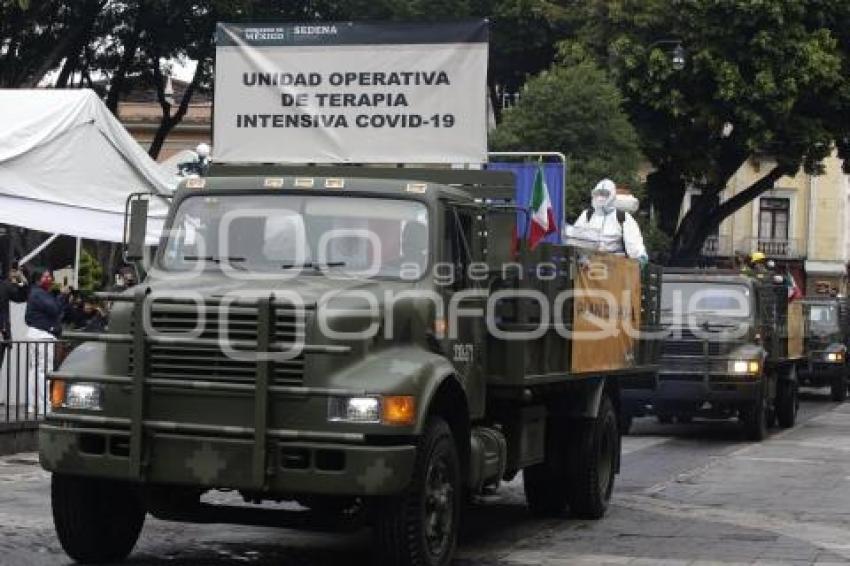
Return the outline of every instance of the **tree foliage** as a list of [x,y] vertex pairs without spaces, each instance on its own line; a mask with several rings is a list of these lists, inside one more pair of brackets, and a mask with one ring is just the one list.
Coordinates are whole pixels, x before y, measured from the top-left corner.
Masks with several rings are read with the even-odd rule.
[[559,151],[568,156],[567,193],[567,217],[572,218],[588,206],[589,191],[601,178],[609,177],[619,185],[627,185],[635,188],[637,184],[636,174],[641,158],[636,134],[621,106],[622,100],[618,89],[602,70],[589,60],[567,63],[559,63],[529,80],[523,89],[519,104],[504,113],[503,120],[490,138],[492,150]]
[[82,248],[80,256],[80,261],[78,279],[79,290],[86,291],[96,291],[102,288],[104,272],[103,267],[96,257],[86,249]]
[[[754,152],[770,155],[774,164],[755,182],[727,200],[705,198],[682,221],[673,239],[673,254],[681,258],[697,255],[706,236],[730,215],[769,188],[783,175],[794,175],[801,167],[814,174],[820,171],[822,160],[836,147],[841,157],[846,157],[850,138],[850,55],[848,37],[850,5],[842,0],[773,0],[769,2],[734,0],[602,0],[592,3],[584,38],[610,67],[625,96],[627,108],[640,135],[642,148],[657,170],[649,179],[650,197],[661,212],[662,226],[672,233],[686,185],[696,187],[709,196],[720,195],[731,177]],[[675,70],[669,56],[669,40],[680,41],[687,51],[686,67]]]

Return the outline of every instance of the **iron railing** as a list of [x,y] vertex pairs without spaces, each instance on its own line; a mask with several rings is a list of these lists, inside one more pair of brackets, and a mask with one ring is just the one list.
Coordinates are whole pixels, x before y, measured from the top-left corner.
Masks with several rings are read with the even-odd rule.
[[751,244],[752,251],[758,251],[764,253],[766,256],[776,258],[796,258],[801,256],[801,252],[798,239],[753,238]]
[[43,419],[49,407],[49,398],[46,374],[57,369],[66,346],[62,341],[39,341],[35,340],[7,341],[0,340],[0,423],[16,423],[35,422]]

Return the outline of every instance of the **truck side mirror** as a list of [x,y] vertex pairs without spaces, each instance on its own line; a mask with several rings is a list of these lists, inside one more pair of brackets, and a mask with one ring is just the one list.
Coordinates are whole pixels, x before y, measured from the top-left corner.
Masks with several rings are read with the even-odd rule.
[[148,212],[148,200],[137,198],[130,201],[129,216],[129,232],[125,252],[125,259],[129,262],[140,261],[144,259],[145,255],[146,232]]

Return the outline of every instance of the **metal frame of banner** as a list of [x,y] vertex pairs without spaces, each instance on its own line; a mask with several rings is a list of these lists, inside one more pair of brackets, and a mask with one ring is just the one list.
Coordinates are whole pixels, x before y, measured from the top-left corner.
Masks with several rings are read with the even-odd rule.
[[566,221],[566,190],[567,158],[565,154],[561,152],[551,151],[525,152],[516,152],[508,151],[500,152],[488,152],[488,158],[497,157],[535,158],[539,158],[554,157],[561,161],[563,166],[562,171],[563,178],[561,196],[561,210],[564,217],[561,221]]

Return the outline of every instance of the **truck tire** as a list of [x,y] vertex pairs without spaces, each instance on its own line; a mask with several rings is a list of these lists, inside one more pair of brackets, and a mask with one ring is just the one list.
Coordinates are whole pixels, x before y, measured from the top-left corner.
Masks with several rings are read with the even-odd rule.
[[140,494],[131,484],[110,480],[52,474],[51,490],[53,520],[60,544],[69,557],[77,562],[85,564],[98,564],[122,561],[129,555],[136,543],[145,519],[145,510]]
[[605,515],[612,493],[620,456],[620,436],[617,423],[617,415],[609,395],[603,395],[598,416],[594,420],[576,422],[570,433],[569,481],[567,485],[569,507],[573,516],[586,519],[598,519]]
[[832,377],[831,386],[831,397],[834,402],[844,402],[847,398],[847,389],[848,389],[845,372],[841,371]]
[[759,442],[765,439],[768,433],[768,411],[766,406],[766,402],[763,391],[751,405],[741,410],[739,416],[745,435],[748,440]]
[[387,564],[402,566],[444,566],[450,564],[455,550],[460,519],[462,493],[460,463],[453,435],[445,420],[439,417],[430,417],[419,443],[415,468],[410,484],[402,494],[380,502],[374,526],[375,550],[374,563],[382,565]]
[[795,369],[791,368],[792,380],[786,380],[780,381],[777,385],[777,397],[775,401],[775,411],[778,424],[781,428],[792,428],[796,422],[798,403],[798,390],[795,377],[796,375]]

